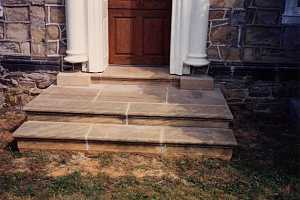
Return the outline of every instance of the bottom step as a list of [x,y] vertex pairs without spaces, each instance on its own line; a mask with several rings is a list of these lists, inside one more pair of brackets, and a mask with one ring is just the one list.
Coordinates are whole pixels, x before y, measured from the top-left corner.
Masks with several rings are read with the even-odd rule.
[[230,160],[232,155],[232,148],[237,145],[234,135],[230,129],[210,128],[184,127],[150,126],[121,125],[101,124],[77,123],[54,122],[46,122],[30,121],[25,123],[13,134],[17,140],[20,151],[33,150],[58,150],[85,151],[91,153],[108,151],[113,152],[155,153],[174,156],[181,155],[191,155],[218,158],[226,160]]

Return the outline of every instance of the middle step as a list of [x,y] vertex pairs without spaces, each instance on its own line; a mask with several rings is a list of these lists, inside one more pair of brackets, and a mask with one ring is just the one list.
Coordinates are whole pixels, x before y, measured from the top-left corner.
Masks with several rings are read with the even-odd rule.
[[119,124],[169,126],[190,126],[210,128],[228,128],[233,117],[223,96],[220,90],[216,89],[212,91],[190,90],[184,90],[173,87],[126,85],[94,85],[90,87],[62,87],[54,86],[50,87],[23,108],[28,113],[28,120],[39,121],[70,122],[106,123]]

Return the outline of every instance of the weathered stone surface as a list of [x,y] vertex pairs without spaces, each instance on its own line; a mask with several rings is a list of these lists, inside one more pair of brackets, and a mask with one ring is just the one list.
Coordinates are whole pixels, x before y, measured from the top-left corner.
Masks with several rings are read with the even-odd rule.
[[47,55],[49,56],[54,55],[54,56],[58,55],[59,51],[59,49],[58,42],[48,42],[47,45]]
[[219,52],[218,47],[216,46],[209,46],[207,50],[208,57],[209,59],[218,60],[221,58]]
[[280,42],[280,35],[281,29],[279,28],[275,28],[257,27],[247,27],[246,36],[246,44],[251,45],[256,45],[275,46],[279,46]]
[[85,73],[59,73],[57,77],[57,85],[60,86],[89,86],[91,83],[91,78],[89,74]]
[[0,85],[0,109],[2,109],[5,105],[5,95],[3,91],[1,90],[5,89],[1,86],[8,87],[6,86],[5,86],[1,84]]
[[190,76],[185,76],[180,78],[180,87],[181,89],[192,90],[213,90],[214,88],[214,80],[212,77],[204,75],[196,77]]
[[29,7],[6,7],[5,9],[6,17],[7,21],[29,21]]
[[[27,139],[27,141],[39,141],[38,145],[43,145],[43,142],[46,142],[43,149],[48,145],[48,148],[55,148],[52,144],[47,143],[46,139],[53,139],[57,140],[56,148],[61,149],[62,146],[65,150],[74,150],[99,151],[100,149],[108,151],[113,148],[106,145],[114,145],[115,151],[120,151],[145,152],[145,149],[153,148],[151,153],[168,153],[168,151],[174,151],[174,145],[178,146],[175,152],[182,154],[187,153],[184,149],[193,149],[193,154],[198,151],[202,153],[201,147],[211,146],[211,148],[231,148],[237,145],[235,138],[231,130],[223,129],[206,129],[198,128],[170,127],[162,127],[158,126],[154,127],[144,126],[114,125],[102,124],[103,125],[87,124],[64,123],[46,122],[25,122],[13,135],[20,141],[19,143],[21,149],[29,146],[24,143],[23,139]],[[71,149],[69,145],[65,146],[64,144],[65,140],[69,140],[69,142],[85,143],[85,149],[77,145]],[[159,151],[157,146],[160,146],[163,145],[163,151]],[[127,145],[126,150],[121,145]],[[142,146],[138,147],[135,147],[142,144]]]
[[19,44],[15,42],[11,42],[1,41],[0,44],[0,53],[3,55],[11,54],[20,53],[20,48]]
[[206,106],[213,105],[220,105],[222,106],[226,104],[226,103],[222,94],[219,89],[211,90],[186,90],[174,88],[169,88],[168,95],[168,103],[173,104],[177,104],[190,105],[188,104],[195,105],[208,105]]
[[97,101],[106,101],[127,102],[137,102],[158,103],[166,103],[167,87],[147,86],[128,85],[125,87],[126,86],[116,85],[106,85],[103,89]]
[[275,25],[279,23],[280,17],[280,12],[276,10],[277,11],[272,11],[266,10],[268,11],[257,11],[255,16],[254,23],[257,24],[258,24]]
[[210,4],[212,7],[216,7],[220,8],[225,7],[229,8],[233,7],[237,7],[242,8],[243,6],[244,0],[210,0]]
[[43,5],[45,2],[45,0],[30,0],[33,6],[34,5]]
[[31,30],[31,34],[32,42],[36,43],[40,43],[45,41],[46,33],[45,34],[45,29],[43,28],[32,27]]
[[28,0],[5,0],[5,3],[8,4],[25,4],[29,3]]
[[32,52],[32,56],[35,57],[46,57],[46,44],[44,43],[32,43],[31,46]]
[[8,39],[14,39],[22,41],[28,40],[29,38],[29,26],[28,24],[18,23],[8,23],[6,26],[6,35]]
[[221,19],[225,17],[225,11],[223,10],[213,10],[209,12],[209,20],[217,19]]
[[233,10],[232,12],[232,16],[230,17],[231,19],[231,25],[235,26],[240,25],[242,25],[246,23],[246,18],[247,12],[243,10]]
[[0,39],[3,39],[4,37],[4,24],[2,23],[0,23]]
[[292,27],[285,27],[284,31],[283,40],[283,47],[286,49],[294,49],[292,50],[300,49],[300,42],[299,38],[300,32],[300,28],[298,27],[290,26]]
[[4,149],[6,147],[11,143],[14,141],[14,137],[13,139],[12,133],[11,133],[7,131],[2,131],[4,132],[0,132],[0,149]]
[[269,8],[278,8],[282,7],[283,3],[283,0],[271,0],[273,1],[267,0],[255,0],[254,2],[254,6]]
[[218,27],[212,28],[211,32],[209,38],[210,36],[210,41],[214,44],[227,44],[229,45],[236,44],[237,40],[237,28],[230,26],[220,26]]
[[23,42],[22,44],[21,42],[20,49],[21,47],[21,52],[23,55],[30,56],[31,53],[30,48],[30,42]]
[[45,8],[41,6],[32,6],[30,11],[31,25],[35,27],[40,27],[44,28],[45,26],[46,21],[44,20],[46,20],[45,15]]
[[45,0],[45,3],[48,4],[63,4],[64,0]]
[[55,40],[59,39],[60,37],[60,31],[59,26],[55,25],[48,25],[47,28],[47,35],[48,39]]
[[193,119],[197,118],[208,119],[206,118],[218,119],[222,119],[231,120],[232,118],[231,114],[228,111],[226,107],[222,106],[214,106],[192,105],[185,105],[163,104],[147,104],[135,103],[130,105],[130,108],[128,114],[129,116],[133,116],[156,117],[168,117],[173,118],[171,117],[180,118],[193,118]]
[[60,6],[56,7],[50,6],[52,7],[47,8],[50,9],[50,23],[65,23],[65,20],[64,7]]
[[241,59],[241,50],[240,48],[228,47],[223,47],[219,48],[221,49],[221,54],[223,59],[229,61],[240,61]]

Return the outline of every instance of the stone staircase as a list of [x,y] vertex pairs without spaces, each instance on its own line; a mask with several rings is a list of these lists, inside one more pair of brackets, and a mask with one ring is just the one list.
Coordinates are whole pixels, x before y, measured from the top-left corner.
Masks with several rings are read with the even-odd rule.
[[[191,80],[178,78],[156,68],[133,69],[129,68],[113,68],[102,74],[90,77],[91,84],[87,87],[72,86],[72,81],[67,85],[51,86],[23,108],[28,115],[28,119],[14,134],[20,150],[66,150],[90,152],[90,153],[107,151],[118,152],[157,153],[165,155],[186,155],[205,156],[229,160],[232,155],[232,150],[237,144],[233,133],[229,126],[233,118],[224,97],[219,89],[207,90],[209,83],[207,77],[198,81],[194,78]],[[202,83],[205,90],[198,89],[188,90],[186,87],[192,87],[198,83],[197,87],[201,89]],[[184,85],[185,89],[180,89],[180,85]]]

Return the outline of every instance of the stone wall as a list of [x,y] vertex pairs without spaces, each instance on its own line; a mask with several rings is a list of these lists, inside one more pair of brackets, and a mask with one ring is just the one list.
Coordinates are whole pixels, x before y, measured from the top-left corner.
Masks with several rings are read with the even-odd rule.
[[35,71],[29,72],[20,71],[10,72],[5,69],[0,65],[0,113],[1,115],[1,110],[5,110],[14,107],[21,109],[23,105],[24,105],[30,101],[36,96],[40,94],[42,90],[47,88],[55,82],[56,78],[57,72],[49,71]]
[[27,56],[34,59],[50,57],[54,57],[65,53],[66,45],[65,27],[64,4],[64,0],[2,0],[4,8],[4,15],[0,20],[0,55]]
[[300,26],[287,26],[281,24],[281,17],[284,10],[284,0],[211,0],[209,41],[209,48],[208,50],[210,59],[213,60],[226,62],[261,63],[274,63],[278,64],[291,63],[299,63],[300,59],[300,40],[298,36],[300,35]]
[[[300,35],[300,27],[292,26],[285,26],[281,25],[281,16],[283,12],[284,0],[210,0],[211,6],[209,24],[209,33],[208,52],[210,60],[225,63],[279,63],[300,63],[300,39],[296,36]],[[2,0],[4,7],[4,15],[0,20],[0,55],[26,56],[31,59],[36,59],[54,57],[65,54],[66,48],[65,18],[64,13],[64,0]]]

